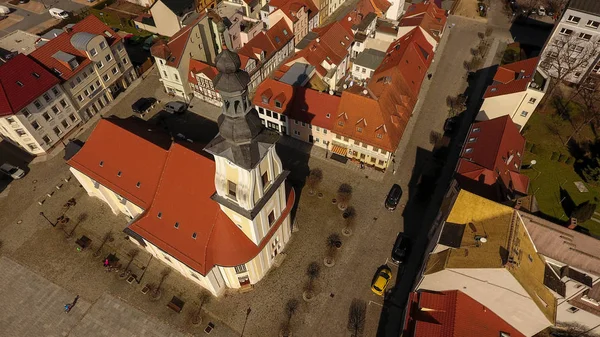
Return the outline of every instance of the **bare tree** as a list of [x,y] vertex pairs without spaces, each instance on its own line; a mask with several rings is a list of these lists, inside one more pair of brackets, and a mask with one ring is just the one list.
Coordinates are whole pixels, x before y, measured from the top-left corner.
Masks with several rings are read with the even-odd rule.
[[559,37],[548,44],[546,48],[546,55],[542,55],[543,59],[539,66],[551,77],[549,89],[546,95],[551,96],[558,84],[571,76],[577,75],[577,73],[583,73],[589,65],[590,60],[595,59],[598,54],[598,49],[600,46],[600,42],[596,41],[586,41],[578,36],[574,31],[566,29],[563,34],[558,34]]
[[124,270],[125,272],[128,271],[131,264],[135,258],[139,253],[139,250],[134,248],[128,252],[130,259],[127,264]]
[[551,335],[558,337],[598,337],[598,334],[589,331],[592,329],[590,329],[583,325],[575,322],[568,322],[570,323],[562,322],[557,322],[557,327],[551,327]]
[[338,208],[341,210],[345,210],[348,206],[348,204],[352,196],[352,192],[353,190],[351,186],[348,184],[344,183],[339,186],[337,193],[338,204]]
[[306,270],[306,274],[308,278],[305,288],[304,296],[306,299],[310,299],[314,296],[315,286],[315,280],[319,277],[320,273],[320,267],[318,263],[316,262],[311,262],[308,266]]
[[87,213],[82,213],[77,217],[77,221],[76,223],[69,233],[66,234],[67,239],[72,237],[74,233],[76,228],[89,217]]
[[317,168],[311,170],[307,179],[306,183],[309,189],[309,193],[310,195],[314,195],[317,189],[323,178],[323,174],[321,169]]
[[93,255],[94,257],[98,257],[101,253],[101,251],[103,247],[106,243],[107,242],[113,238],[112,233],[111,231],[108,232],[104,234],[101,244],[96,250]]
[[349,308],[348,321],[347,329],[351,332],[351,337],[357,337],[363,335],[366,320],[366,316],[367,306],[365,301],[360,299],[353,299]]
[[296,312],[297,312],[299,304],[298,300],[294,298],[291,299],[287,301],[284,309],[287,320],[282,325],[280,336],[285,337],[287,337],[291,335],[291,319]]
[[164,268],[161,272],[161,278],[159,282],[157,287],[153,290],[152,294],[152,298],[156,300],[160,298],[161,296],[161,288],[164,282],[167,277],[171,272],[171,269],[167,267],[168,268]]
[[527,18],[529,18],[529,17],[532,13],[537,12],[537,10],[542,4],[542,0],[518,0],[517,2],[520,8],[524,13]]
[[202,312],[202,309],[205,304],[209,303],[212,298],[210,293],[208,291],[202,290],[201,290],[197,297],[199,301],[198,309],[197,310],[194,314],[192,321],[193,324],[196,325],[200,324],[202,320],[201,316]]
[[578,125],[574,125],[574,129],[570,136],[566,140],[564,144],[568,144],[574,136],[579,134],[579,133],[585,126],[598,121],[600,118],[600,94],[598,91],[590,89],[584,86],[581,86],[576,95],[580,104],[580,115],[581,119]]
[[349,235],[352,233],[352,229],[356,215],[356,211],[354,207],[350,206],[344,211],[343,215],[344,219],[344,223],[345,225],[342,231],[343,231],[344,235]]
[[332,267],[335,263],[335,258],[337,254],[337,249],[340,247],[341,243],[341,239],[338,233],[332,233],[327,237],[326,242],[326,247],[327,249],[326,254],[325,261],[324,261],[326,265]]

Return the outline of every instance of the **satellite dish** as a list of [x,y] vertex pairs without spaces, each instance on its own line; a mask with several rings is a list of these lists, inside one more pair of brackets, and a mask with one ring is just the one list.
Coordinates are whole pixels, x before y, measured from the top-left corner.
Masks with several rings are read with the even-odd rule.
[[479,242],[484,243],[488,242],[487,241],[487,238],[483,237],[482,236],[479,240]]
[[362,93],[365,95],[369,94],[368,93],[368,90],[365,89],[365,91],[364,89]]
[[350,17],[348,17],[347,20],[350,21],[353,19]]
[[316,42],[319,43],[320,43],[320,38],[316,38]]
[[535,160],[531,160],[531,164],[530,165],[532,166],[536,164],[538,162]]
[[329,94],[332,95],[334,94],[334,91],[333,90],[329,90]]
[[346,84],[344,84],[343,87],[345,89],[347,89],[348,85]]

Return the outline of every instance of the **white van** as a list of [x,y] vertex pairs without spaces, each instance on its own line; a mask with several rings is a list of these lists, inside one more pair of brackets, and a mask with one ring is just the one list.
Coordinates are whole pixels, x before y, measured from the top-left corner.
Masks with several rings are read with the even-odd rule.
[[11,11],[9,7],[4,6],[0,5],[0,16],[4,16],[10,14]]
[[7,163],[3,163],[5,164],[0,165],[0,173],[2,173],[12,177],[14,179],[18,179],[22,178],[25,174],[25,172],[21,169],[17,167]]
[[55,8],[51,8],[49,11],[50,15],[55,18],[60,19],[65,19],[69,17],[69,13],[61,9]]

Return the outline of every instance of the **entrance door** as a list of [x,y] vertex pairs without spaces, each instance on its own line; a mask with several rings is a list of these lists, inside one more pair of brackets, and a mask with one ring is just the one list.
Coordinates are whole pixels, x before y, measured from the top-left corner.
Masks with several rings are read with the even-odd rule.
[[238,277],[238,279],[240,286],[245,286],[250,284],[250,281],[248,276],[240,276],[242,277]]
[[313,136],[311,135],[309,135],[309,143],[313,143],[314,141]]

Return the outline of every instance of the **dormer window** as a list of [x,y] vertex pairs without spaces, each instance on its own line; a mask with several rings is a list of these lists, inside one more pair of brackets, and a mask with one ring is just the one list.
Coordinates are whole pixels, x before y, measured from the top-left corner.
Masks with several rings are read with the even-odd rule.
[[68,63],[72,70],[73,69],[74,69],[78,67],[79,65],[78,61],[74,58],[72,59],[68,62]]
[[276,100],[275,102],[275,106],[278,108],[281,108],[282,107],[282,103],[280,101]]
[[174,225],[174,228],[178,229],[179,228],[179,224],[177,221]]
[[38,73],[34,72],[33,71],[32,76],[36,78],[40,78],[40,75]]
[[468,148],[464,150],[466,151],[465,152],[466,154],[471,153],[473,152],[473,148]]
[[195,239],[197,238],[197,234],[195,231],[192,235],[192,238]]
[[344,126],[344,122],[343,121],[339,121],[338,124],[340,126]]
[[100,167],[103,167],[104,162],[102,161],[100,161],[99,164]]
[[474,128],[472,131],[473,133],[481,131],[480,130],[480,128],[478,127]]
[[286,37],[288,35],[288,31],[285,29],[283,29],[283,33]]
[[468,142],[471,143],[472,143],[476,142],[477,138],[476,137],[473,137],[469,138]]
[[383,137],[383,135],[379,133],[378,135],[377,133],[377,138],[382,139]]
[[157,218],[161,219],[162,217],[162,212],[158,212],[157,217]]
[[23,87],[25,85],[20,81],[16,81],[16,83],[19,87]]
[[138,181],[136,185],[137,188],[140,188],[141,184],[142,183]]
[[269,103],[269,97],[268,97],[264,95],[262,97],[262,103],[267,104]]
[[326,115],[326,118],[330,118],[330,114],[328,112]]
[[357,132],[362,132],[362,128],[361,127],[357,127],[356,131],[357,129]]
[[122,173],[122,171],[118,171],[117,176],[120,177],[121,177]]

